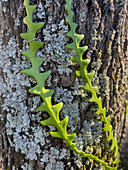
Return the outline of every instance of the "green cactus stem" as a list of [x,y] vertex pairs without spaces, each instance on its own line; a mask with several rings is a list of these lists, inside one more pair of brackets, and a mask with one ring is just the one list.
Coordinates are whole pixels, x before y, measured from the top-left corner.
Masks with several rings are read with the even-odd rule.
[[117,158],[113,164],[116,164],[116,167],[111,167],[105,162],[99,159],[98,157],[91,154],[87,154],[83,151],[79,151],[76,147],[76,145],[73,141],[76,135],[75,133],[73,134],[68,134],[67,132],[68,116],[67,116],[62,120],[59,119],[59,114],[62,108],[63,104],[62,102],[59,103],[55,105],[52,105],[51,100],[53,93],[54,95],[54,90],[46,89],[45,86],[45,82],[48,78],[51,73],[51,70],[42,73],[40,72],[40,68],[43,62],[43,58],[37,58],[36,55],[37,51],[44,45],[44,42],[35,41],[37,31],[42,28],[44,24],[43,22],[37,23],[33,23],[32,18],[33,13],[36,7],[36,5],[30,5],[30,0],[24,0],[24,6],[26,7],[26,11],[27,15],[24,19],[24,23],[28,26],[29,32],[25,33],[21,33],[21,37],[26,40],[29,44],[31,48],[27,51],[22,52],[23,55],[27,58],[28,58],[31,63],[32,67],[28,69],[21,71],[25,74],[30,76],[34,78],[37,84],[32,88],[29,89],[29,92],[35,94],[39,95],[43,100],[43,104],[40,107],[36,108],[40,111],[49,113],[49,118],[46,120],[41,121],[41,124],[47,126],[52,126],[56,127],[57,131],[55,132],[50,132],[50,134],[54,137],[60,138],[64,140],[65,141],[67,146],[69,146],[71,150],[78,154],[82,157],[87,157],[96,161],[102,166],[104,166],[106,169],[115,170],[117,169],[118,159],[118,149],[116,140],[114,140],[111,123],[109,123],[110,117],[106,117],[105,114],[106,111],[104,107],[102,109],[101,98],[97,98],[97,97],[96,93],[98,89],[92,86],[91,81],[95,73],[93,72],[88,74],[86,68],[90,61],[88,59],[84,60],[82,58],[83,53],[86,51],[87,47],[79,47],[79,44],[83,37],[83,35],[79,35],[75,33],[75,31],[77,26],[78,25],[73,22],[73,13],[71,9],[71,1],[69,0],[66,1],[66,8],[68,12],[67,22],[69,23],[71,29],[67,35],[68,36],[73,39],[73,43],[66,46],[69,48],[75,50],[76,54],[76,56],[72,57],[71,60],[77,62],[80,66],[80,70],[75,72],[77,73],[76,74],[84,78],[87,82],[85,87],[83,87],[84,90],[88,90],[92,93],[92,97],[89,102],[94,102],[98,104],[98,109],[97,114],[102,114],[102,116],[101,121],[105,123],[104,131],[109,132],[109,136],[106,141],[108,141],[112,140],[112,145],[111,149],[112,151],[115,147],[116,152],[115,155]]
[[48,71],[43,73],[40,73],[40,66],[42,65],[43,61],[43,59],[41,58],[37,58],[36,55],[37,51],[44,45],[44,42],[41,42],[35,41],[36,34],[38,30],[42,28],[44,24],[43,22],[39,23],[36,23],[36,24],[32,22],[32,15],[36,7],[36,5],[29,5],[30,1],[29,0],[25,0],[24,2],[24,6],[26,7],[27,16],[24,19],[24,23],[28,26],[29,30],[29,32],[25,33],[21,33],[21,37],[26,40],[27,40],[30,46],[30,50],[22,52],[23,55],[27,58],[28,58],[31,63],[32,67],[29,69],[24,70],[22,71],[23,73],[32,77],[36,80],[37,84],[32,88],[29,89],[29,92],[35,94],[39,95],[43,100],[44,102],[41,106],[37,108],[38,110],[39,111],[46,112],[48,113],[50,117],[46,120],[41,121],[41,124],[44,125],[48,126],[52,126],[56,127],[58,131],[56,132],[50,132],[51,135],[55,137],[63,139],[66,143],[69,146],[73,149],[76,145],[73,143],[72,142],[76,135],[75,133],[73,134],[67,134],[67,128],[68,120],[68,116],[67,116],[62,120],[59,119],[59,114],[62,108],[63,104],[62,102],[59,103],[55,105],[52,105],[51,102],[52,95],[54,94],[54,90],[45,89],[45,82],[51,73],[51,70]]
[[[87,46],[81,47],[79,45],[84,36],[84,35],[80,34],[82,35],[76,34],[76,32],[77,24],[73,22],[73,19],[74,13],[71,9],[71,0],[66,0],[66,4],[65,7],[68,13],[68,15],[66,19],[66,21],[69,25],[70,26],[70,30],[66,35],[70,38],[72,39],[72,43],[65,46],[68,48],[75,51],[76,55],[70,58],[70,60],[79,64],[80,68],[80,70],[77,70],[76,73],[77,76],[81,76],[86,81],[86,85],[80,88],[86,91],[89,91],[92,95],[91,99],[88,101],[96,103],[98,105],[98,109],[96,113],[96,114],[101,115],[101,119],[100,119],[104,124],[105,125],[103,129],[103,131],[108,133],[108,137],[106,140],[107,142],[111,141],[112,143],[110,150],[115,150],[115,155],[114,153],[115,159],[113,162],[113,165],[117,166],[115,168],[116,170],[119,162],[118,155],[118,149],[117,140],[114,139],[113,130],[112,131],[112,126],[110,123],[110,116],[106,117],[106,108],[103,108],[102,106],[102,102],[100,96],[98,99],[96,92],[97,94],[98,89],[97,87],[93,87],[91,81],[95,74],[94,70],[90,73],[87,72],[87,67],[90,62],[90,60],[88,59],[83,60],[83,55],[86,50],[87,50]],[[112,168],[111,166],[110,170]],[[106,165],[105,167],[107,168]]]

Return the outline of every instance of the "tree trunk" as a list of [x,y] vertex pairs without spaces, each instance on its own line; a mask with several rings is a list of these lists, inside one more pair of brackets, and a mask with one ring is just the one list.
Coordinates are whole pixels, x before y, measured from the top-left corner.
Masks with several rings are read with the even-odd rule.
[[[49,131],[55,129],[52,127],[45,127],[40,124],[40,121],[48,117],[47,113],[40,113],[35,110],[42,102],[38,96],[28,93],[28,89],[36,83],[33,79],[21,73],[24,68],[30,68],[30,64],[28,60],[20,54],[24,50],[29,48],[27,42],[22,40],[20,36],[20,32],[28,32],[27,26],[23,23],[23,19],[26,15],[25,9],[23,5],[23,0],[2,0],[0,3],[0,90],[0,101],[1,119],[0,123],[1,135],[1,144],[2,166],[3,170],[18,170],[22,169],[26,170],[57,169],[88,169],[101,168],[98,164],[85,158],[81,158],[69,149],[62,140],[50,136]],[[125,106],[125,93],[127,86],[127,81],[128,65],[127,67],[128,51],[127,46],[128,40],[127,36],[128,24],[128,4],[127,0],[73,0],[74,21],[78,24],[77,32],[86,35],[81,45],[88,45],[88,50],[83,56],[91,59],[91,63],[88,68],[88,71],[95,70],[96,73],[93,79],[93,84],[99,86],[99,94],[102,98],[103,104],[107,110],[107,115],[111,114],[111,122],[115,131],[115,135],[119,141]],[[53,103],[63,102],[64,104],[61,114],[61,118],[68,114],[69,118],[68,132],[78,133],[75,141],[78,147],[90,153],[95,153],[98,151],[100,156],[106,160],[106,149],[103,150],[103,140],[104,136],[101,131],[102,123],[98,123],[96,120],[97,117],[95,113],[97,109],[96,105],[88,102],[91,95],[80,90],[79,86],[86,83],[74,74],[78,66],[70,61],[69,59],[73,52],[66,49],[65,45],[71,41],[64,35],[69,30],[65,20],[67,14],[65,10],[65,0],[30,0],[30,3],[38,5],[33,17],[33,22],[45,22],[44,26],[37,34],[37,38],[45,42],[45,44],[42,49],[38,51],[37,56],[43,57],[44,61],[42,70],[52,70],[52,74],[47,81],[46,86],[51,89],[56,89],[53,98]],[[103,151],[100,155],[100,149]]]

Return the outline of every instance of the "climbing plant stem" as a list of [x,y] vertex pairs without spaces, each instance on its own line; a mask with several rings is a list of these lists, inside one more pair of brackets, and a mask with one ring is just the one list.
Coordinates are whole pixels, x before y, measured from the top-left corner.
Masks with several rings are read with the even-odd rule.
[[[100,119],[104,124],[105,125],[103,129],[103,131],[108,133],[108,136],[106,140],[107,142],[111,141],[112,143],[111,147],[110,148],[111,151],[114,150],[115,154],[114,153],[115,159],[113,162],[113,165],[117,166],[115,168],[116,170],[119,162],[118,155],[118,149],[117,140],[114,139],[114,135],[113,133],[112,126],[110,123],[110,116],[106,117],[106,108],[103,108],[102,105],[102,101],[100,97],[98,99],[96,92],[97,94],[98,89],[97,87],[93,87],[91,82],[93,77],[94,77],[95,73],[94,71],[90,73],[87,72],[87,67],[90,62],[90,60],[88,59],[83,60],[83,55],[86,50],[87,50],[87,46],[81,47],[79,45],[84,36],[85,35],[81,35],[77,34],[76,33],[77,24],[73,22],[73,19],[74,13],[71,8],[71,0],[66,0],[66,3],[65,7],[68,13],[68,15],[66,19],[66,21],[69,25],[70,26],[70,30],[66,35],[70,38],[72,39],[72,43],[66,45],[66,47],[72,50],[74,50],[76,54],[72,57],[69,59],[73,62],[79,63],[80,69],[76,71],[77,76],[81,76],[86,81],[86,85],[81,88],[82,89],[90,92],[92,96],[90,100],[88,101],[96,103],[98,106],[98,111],[95,113],[101,115],[101,119]],[[113,169],[113,167],[110,168]],[[93,159],[95,160],[94,157]]]
[[21,33],[21,37],[26,40],[29,44],[31,48],[27,51],[22,52],[23,55],[28,58],[31,63],[32,67],[28,69],[21,71],[24,73],[34,78],[35,79],[37,84],[33,87],[29,89],[29,92],[35,94],[39,95],[43,100],[43,104],[39,107],[38,106],[38,111],[46,112],[49,114],[49,118],[47,120],[43,120],[42,119],[41,124],[47,126],[52,126],[56,127],[57,131],[55,132],[50,132],[51,136],[55,137],[60,138],[65,141],[67,146],[76,153],[80,155],[82,157],[86,157],[92,159],[96,161],[102,166],[106,169],[111,170],[117,170],[117,166],[119,161],[118,158],[118,151],[117,142],[114,138],[111,124],[109,123],[110,119],[110,116],[106,117],[106,109],[102,107],[102,103],[101,98],[98,98],[96,93],[98,90],[98,88],[92,86],[91,81],[95,73],[94,71],[90,73],[87,72],[87,67],[90,61],[89,59],[83,60],[83,54],[87,49],[87,47],[80,47],[79,44],[82,39],[83,39],[83,35],[79,35],[75,33],[77,25],[73,21],[73,17],[74,13],[71,9],[71,0],[66,0],[66,9],[68,13],[68,16],[66,20],[69,25],[71,30],[67,33],[68,37],[72,38],[73,43],[67,45],[67,49],[68,48],[75,51],[76,55],[72,57],[71,56],[71,61],[76,62],[80,65],[80,70],[77,70],[76,73],[77,75],[82,77],[86,82],[86,84],[82,89],[90,91],[92,95],[91,99],[88,101],[93,102],[94,102],[98,105],[98,109],[97,114],[101,114],[101,120],[105,125],[106,126],[102,129],[109,134],[108,138],[106,139],[109,143],[110,139],[112,143],[110,150],[114,150],[115,148],[115,155],[116,159],[113,163],[113,167],[109,166],[108,163],[105,162],[92,154],[87,154],[84,152],[77,149],[76,145],[73,141],[76,135],[75,133],[73,134],[68,134],[67,132],[68,116],[67,116],[62,120],[60,120],[59,115],[63,105],[63,103],[61,102],[55,105],[52,105],[51,99],[53,94],[54,94],[54,90],[46,89],[45,87],[45,83],[51,73],[51,70],[44,72],[40,72],[40,67],[41,67],[43,63],[43,59],[41,58],[37,58],[36,55],[37,51],[45,44],[42,42],[36,41],[36,34],[38,30],[42,28],[44,24],[43,22],[39,23],[33,23],[32,18],[33,13],[36,7],[36,5],[30,5],[30,0],[24,0],[24,4],[26,8],[26,11],[27,15],[24,19],[24,23],[28,26],[29,30],[29,32],[25,33]]

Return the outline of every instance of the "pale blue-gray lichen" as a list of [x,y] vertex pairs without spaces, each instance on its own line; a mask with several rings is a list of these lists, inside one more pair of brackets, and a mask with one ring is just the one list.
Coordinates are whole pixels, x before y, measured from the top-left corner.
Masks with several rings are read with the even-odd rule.
[[[5,47],[6,46],[1,46],[1,50],[0,61],[1,59],[0,67],[3,68],[4,77],[4,81],[2,81],[1,88],[1,94],[4,98],[3,111],[4,109],[7,113],[6,130],[9,140],[10,144],[10,146],[14,146],[16,152],[20,150],[21,150],[21,153],[24,153],[28,159],[33,160],[33,159],[37,160],[37,155],[41,153],[41,151],[40,146],[44,146],[45,144],[45,138],[43,134],[44,129],[43,131],[42,127],[33,127],[31,128],[30,123],[29,110],[27,106],[26,105],[27,96],[27,92],[24,88],[24,86],[26,86],[30,87],[30,82],[29,78],[21,73],[21,70],[27,67],[29,67],[30,64],[26,61],[25,60],[21,61],[20,58],[21,52],[18,48],[18,44],[13,36],[8,43],[9,44]],[[32,129],[32,134],[28,133],[30,129]],[[39,137],[41,134],[42,138],[40,142]],[[21,136],[21,132],[23,132],[26,134]],[[11,135],[13,135],[13,140],[10,139]],[[17,57],[17,53],[18,51],[18,55]],[[12,66],[12,62],[13,60],[13,64]],[[34,98],[33,99],[35,102]]]
[[[65,34],[68,30],[68,28],[65,24],[64,26],[64,19],[62,19],[58,25],[54,24],[48,25],[46,27],[43,31],[45,44],[45,54],[44,56],[45,60],[44,64],[46,65],[48,62],[52,61],[56,62],[56,65],[58,73],[62,75],[64,73],[66,73],[68,75],[73,71],[68,67],[72,64],[71,63],[69,59],[72,54],[69,52],[67,51],[65,54],[66,48],[65,46],[68,40],[65,35]],[[59,33],[56,33],[57,32]]]
[[[43,166],[43,163],[47,163],[47,166],[45,168],[46,170],[53,169],[59,170],[61,169],[63,170],[65,167],[64,163],[60,160],[64,159],[66,156],[67,160],[69,158],[69,154],[70,154],[68,150],[63,148],[63,149],[58,150],[56,146],[56,149],[55,147],[51,147],[49,151],[47,150],[43,151],[43,156],[40,161],[42,162],[42,164]],[[56,161],[57,160],[59,161]]]
[[97,152],[100,146],[100,144],[102,137],[102,133],[101,131],[102,127],[102,123],[101,123],[94,121],[84,121],[83,126],[83,127],[80,134],[75,138],[75,142],[77,143],[77,147],[81,150],[84,148],[82,147],[86,148],[85,152],[88,153],[93,153],[94,148],[95,150],[96,148]]
[[25,164],[21,166],[22,170],[31,170],[31,168],[29,164],[27,163],[25,163]]
[[38,7],[35,11],[36,15],[35,14],[36,18],[36,19],[40,19],[45,18],[45,9],[41,2],[39,2]]

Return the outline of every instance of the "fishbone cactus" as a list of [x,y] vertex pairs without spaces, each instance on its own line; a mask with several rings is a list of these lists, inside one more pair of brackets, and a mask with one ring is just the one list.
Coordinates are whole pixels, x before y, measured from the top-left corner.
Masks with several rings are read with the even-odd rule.
[[41,42],[35,41],[36,33],[38,30],[42,28],[44,24],[43,22],[39,23],[33,23],[32,20],[32,15],[36,7],[36,5],[29,5],[30,0],[25,0],[24,3],[24,5],[26,8],[27,15],[24,19],[24,23],[28,26],[29,30],[29,32],[25,33],[21,33],[21,37],[29,42],[30,46],[30,50],[22,52],[23,55],[28,58],[32,65],[33,66],[29,69],[24,70],[22,71],[23,73],[33,77],[36,80],[37,84],[37,85],[32,88],[29,89],[29,92],[32,93],[39,95],[43,100],[44,102],[41,106],[37,108],[38,110],[39,111],[46,112],[48,113],[50,117],[46,120],[41,121],[41,124],[44,125],[48,126],[52,126],[56,127],[58,131],[56,132],[50,132],[51,135],[58,138],[65,140],[66,144],[72,148],[73,149],[76,145],[72,143],[72,142],[76,135],[75,133],[73,134],[67,134],[67,132],[68,116],[67,116],[62,120],[59,119],[59,114],[62,108],[63,104],[62,102],[59,103],[55,105],[52,105],[51,102],[52,95],[54,94],[54,90],[45,89],[45,82],[51,73],[51,70],[48,71],[43,73],[40,73],[40,66],[42,65],[43,61],[43,59],[41,58],[37,58],[36,55],[37,51],[43,46],[44,42]]
[[83,151],[79,151],[76,147],[76,145],[73,141],[76,135],[75,133],[73,134],[68,134],[67,132],[68,116],[67,116],[62,120],[59,119],[59,114],[62,108],[63,104],[62,102],[59,103],[55,105],[52,105],[51,100],[53,93],[54,95],[54,90],[50,90],[45,88],[45,82],[51,73],[51,70],[41,73],[40,71],[40,67],[43,63],[43,59],[41,58],[37,58],[36,55],[37,51],[44,45],[44,42],[40,42],[35,40],[37,31],[42,28],[44,24],[43,22],[39,23],[33,23],[32,18],[33,13],[36,7],[36,5],[30,5],[30,0],[24,0],[24,4],[26,8],[27,15],[24,19],[24,23],[28,26],[29,30],[29,32],[25,33],[21,33],[21,37],[26,40],[29,44],[31,48],[27,51],[22,52],[23,55],[28,58],[31,63],[32,67],[29,69],[23,70],[22,72],[34,78],[35,79],[37,84],[32,88],[29,89],[29,92],[35,94],[39,95],[43,100],[43,104],[39,107],[38,106],[38,111],[46,112],[49,114],[49,118],[46,120],[41,121],[42,126],[43,125],[56,127],[57,131],[58,132],[50,132],[50,134],[54,137],[60,138],[64,140],[66,143],[66,145],[70,147],[70,149],[77,153],[82,157],[87,157],[96,161],[102,166],[104,166],[106,169],[115,170],[117,169],[118,159],[118,149],[116,141],[113,136],[112,127],[109,122],[110,118],[109,116],[108,119],[105,115],[106,110],[102,108],[101,101],[101,99],[97,97],[96,93],[98,89],[94,87],[91,85],[91,81],[95,73],[93,72],[88,74],[86,68],[90,61],[88,59],[84,60],[82,58],[83,53],[86,51],[87,47],[79,47],[79,44],[83,37],[83,35],[79,35],[75,33],[76,28],[77,26],[73,21],[73,13],[71,9],[71,2],[70,0],[66,0],[66,8],[68,12],[67,22],[69,23],[71,29],[69,33],[67,33],[67,36],[71,37],[73,41],[73,43],[66,46],[69,48],[75,50],[76,54],[76,56],[72,57],[71,60],[77,62],[80,66],[80,70],[75,72],[77,73],[76,74],[82,77],[86,80],[87,83],[85,87],[83,87],[84,90],[88,90],[92,93],[92,97],[89,102],[96,102],[98,105],[98,109],[97,114],[102,114],[102,116],[101,121],[105,123],[104,131],[105,131],[109,132],[109,136],[107,139],[108,141],[112,140],[112,145],[111,150],[116,149],[116,154],[117,158],[113,164],[116,164],[116,167],[111,167],[105,162],[99,159],[98,157],[91,154],[87,154]]
[[[100,96],[98,99],[96,92],[97,94],[98,89],[97,87],[93,87],[91,82],[93,77],[94,77],[95,73],[94,71],[90,73],[87,72],[87,67],[90,62],[90,60],[88,59],[83,60],[83,55],[86,50],[87,50],[87,46],[81,47],[79,45],[84,36],[84,35],[80,34],[82,35],[76,34],[76,32],[77,24],[73,22],[73,18],[74,14],[72,10],[71,9],[71,0],[66,0],[66,4],[65,7],[68,13],[68,15],[66,19],[66,21],[69,25],[70,26],[70,30],[66,35],[70,38],[72,39],[72,43],[67,45],[66,47],[70,49],[75,51],[76,55],[70,58],[70,60],[79,64],[80,68],[80,70],[77,70],[76,73],[77,76],[81,76],[86,81],[86,85],[82,87],[81,88],[81,89],[89,91],[92,95],[91,99],[88,101],[93,102],[95,102],[98,106],[98,111],[95,113],[101,115],[101,119],[100,120],[104,123],[105,127],[104,126],[103,131],[108,133],[108,137],[106,140],[107,142],[111,141],[112,143],[110,150],[114,150],[115,148],[115,159],[112,164],[117,166],[115,168],[116,170],[119,162],[118,155],[118,149],[117,140],[114,139],[113,130],[112,131],[112,126],[110,123],[110,114],[107,118],[106,115],[106,108],[103,108],[102,106],[102,102]],[[107,168],[106,165],[105,167]],[[111,167],[110,169],[112,169]]]

